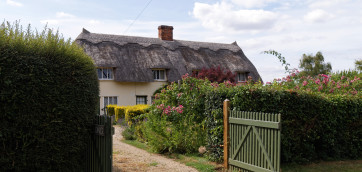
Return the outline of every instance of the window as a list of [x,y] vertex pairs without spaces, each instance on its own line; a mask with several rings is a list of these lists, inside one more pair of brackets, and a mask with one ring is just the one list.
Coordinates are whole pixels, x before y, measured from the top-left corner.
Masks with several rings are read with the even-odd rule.
[[97,68],[98,78],[101,80],[108,80],[113,79],[113,69],[111,68]]
[[115,96],[111,96],[109,97],[104,97],[104,107],[106,107],[108,105],[113,104],[117,104],[117,97]]
[[136,104],[147,104],[147,96],[136,96]]
[[152,70],[153,74],[153,76],[154,80],[159,81],[165,81],[166,79],[165,73],[166,75],[166,73],[164,69],[159,69],[161,70]]
[[238,78],[238,82],[246,82],[247,81],[248,73],[244,72],[240,72],[240,74],[239,72],[237,76]]

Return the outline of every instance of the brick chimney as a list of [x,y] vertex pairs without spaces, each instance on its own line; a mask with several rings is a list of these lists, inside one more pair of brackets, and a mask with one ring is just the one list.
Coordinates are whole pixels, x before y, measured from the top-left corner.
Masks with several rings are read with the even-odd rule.
[[169,41],[173,41],[173,28],[172,26],[162,25],[158,27],[158,35],[159,39]]

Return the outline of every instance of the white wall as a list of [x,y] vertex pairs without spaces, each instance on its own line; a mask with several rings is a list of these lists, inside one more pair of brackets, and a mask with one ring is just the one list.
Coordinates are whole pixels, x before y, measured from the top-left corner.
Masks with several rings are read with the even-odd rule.
[[168,83],[166,82],[117,82],[113,80],[99,80],[100,90],[100,105],[101,109],[103,108],[104,104],[104,97],[107,96],[117,96],[118,101],[118,105],[136,105],[136,96],[147,96],[147,103],[151,105],[151,97],[156,90],[166,84]]

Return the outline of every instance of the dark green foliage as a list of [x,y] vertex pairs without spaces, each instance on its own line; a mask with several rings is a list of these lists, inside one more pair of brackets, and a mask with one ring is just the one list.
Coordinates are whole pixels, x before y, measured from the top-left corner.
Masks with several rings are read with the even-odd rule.
[[234,87],[228,91],[222,90],[217,90],[207,93],[205,106],[206,112],[209,116],[207,123],[208,129],[208,146],[209,156],[211,159],[220,160],[223,150],[218,145],[222,144],[222,125],[222,103],[224,98],[230,98],[232,109],[261,112],[278,113],[282,113],[282,162],[309,162],[317,160],[356,158],[362,157],[362,123],[361,116],[362,112],[361,99],[357,97],[334,95],[327,98],[321,96],[302,93],[298,93],[293,91],[279,91],[268,88],[258,87]]
[[84,54],[83,50],[69,40],[65,41],[57,34],[46,28],[42,33],[33,33],[29,27],[24,32],[17,22],[13,25],[3,23],[0,27],[0,113],[1,117],[0,124],[0,171],[82,171],[85,157],[85,149],[90,134],[89,130],[98,108],[99,94],[98,81],[95,68],[90,58]]
[[299,67],[303,69],[302,70],[300,73],[300,75],[305,76],[315,76],[319,74],[327,74],[332,71],[332,67],[330,63],[324,63],[324,58],[321,52],[317,52],[315,56],[312,54],[309,55],[303,54],[302,60],[301,58],[300,61]]

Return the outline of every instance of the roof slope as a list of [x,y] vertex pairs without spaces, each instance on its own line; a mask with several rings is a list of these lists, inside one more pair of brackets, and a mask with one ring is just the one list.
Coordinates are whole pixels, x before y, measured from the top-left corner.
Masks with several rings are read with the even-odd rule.
[[190,73],[194,70],[219,66],[230,70],[233,72],[249,72],[249,75],[255,80],[261,79],[255,67],[244,54],[240,47],[236,43],[230,44],[210,43],[178,40],[166,41],[156,38],[152,38],[129,36],[101,34],[91,33],[84,29],[83,32],[77,37],[76,42],[83,47],[85,52],[93,59],[97,67],[114,67],[115,76],[114,80],[122,82],[153,82],[152,69],[167,69],[167,77],[168,81],[177,81],[186,73]]

